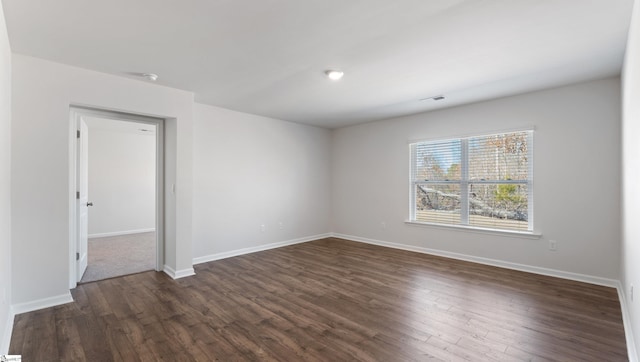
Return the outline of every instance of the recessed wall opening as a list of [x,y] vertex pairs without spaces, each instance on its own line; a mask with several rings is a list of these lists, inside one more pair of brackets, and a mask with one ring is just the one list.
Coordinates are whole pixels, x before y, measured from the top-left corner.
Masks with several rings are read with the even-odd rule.
[[74,213],[72,231],[70,271],[70,287],[83,283],[150,270],[162,270],[164,262],[163,213],[163,143],[164,119],[90,109],[72,107],[70,114],[70,127],[76,131],[76,141],[73,146],[75,158],[71,189],[75,191]]

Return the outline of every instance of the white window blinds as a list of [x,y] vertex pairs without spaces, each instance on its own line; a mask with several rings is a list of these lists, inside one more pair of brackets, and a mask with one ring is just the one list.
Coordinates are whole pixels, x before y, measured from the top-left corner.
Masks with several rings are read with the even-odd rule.
[[482,136],[414,143],[410,145],[411,157],[411,220],[418,222],[468,226],[489,229],[524,231],[533,231],[532,162],[532,130]]

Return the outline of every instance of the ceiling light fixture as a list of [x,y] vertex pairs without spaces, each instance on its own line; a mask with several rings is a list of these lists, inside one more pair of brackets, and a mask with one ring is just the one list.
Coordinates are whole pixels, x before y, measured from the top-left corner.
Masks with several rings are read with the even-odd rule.
[[341,79],[343,77],[344,73],[343,71],[337,70],[326,70],[325,73],[328,78],[333,81],[337,81]]
[[147,80],[154,81],[154,82],[158,79],[158,75],[153,73],[143,73],[142,76],[143,77],[147,79]]

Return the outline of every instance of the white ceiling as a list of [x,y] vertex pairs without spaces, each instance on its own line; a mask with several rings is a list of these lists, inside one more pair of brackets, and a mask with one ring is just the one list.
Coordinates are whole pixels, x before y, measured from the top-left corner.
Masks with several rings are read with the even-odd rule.
[[[331,128],[445,107],[586,80],[620,74],[633,0],[225,0],[118,0],[98,1],[76,0],[2,0],[13,52],[133,78],[135,73],[153,72],[160,75],[159,84],[195,92],[195,101],[244,112]],[[323,70],[336,67],[346,73],[340,82],[331,82],[324,77]],[[419,100],[441,94],[447,96],[444,101]]]

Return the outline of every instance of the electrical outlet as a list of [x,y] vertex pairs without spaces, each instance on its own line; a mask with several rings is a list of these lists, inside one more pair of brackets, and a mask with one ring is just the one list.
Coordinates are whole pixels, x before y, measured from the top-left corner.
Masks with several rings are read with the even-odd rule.
[[265,232],[266,230],[266,226],[265,224],[261,224],[260,228],[261,232]]
[[633,301],[634,295],[634,288],[632,284],[630,287],[630,300]]
[[383,221],[382,223],[381,221],[381,225],[382,229],[386,229],[386,222]]
[[552,251],[556,251],[557,249],[557,242],[554,240],[549,240],[549,250]]
[[282,221],[281,220],[278,224],[279,229],[282,230],[284,229],[284,226]]

